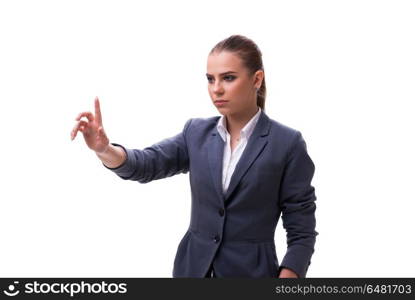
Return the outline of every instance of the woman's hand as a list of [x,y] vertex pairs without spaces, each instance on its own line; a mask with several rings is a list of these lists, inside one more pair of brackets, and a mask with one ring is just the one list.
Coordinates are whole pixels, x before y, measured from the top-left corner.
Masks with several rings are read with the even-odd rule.
[[[106,151],[109,145],[109,140],[105,133],[102,122],[102,118],[101,114],[99,100],[97,96],[95,99],[95,116],[90,112],[83,112],[79,114],[75,120],[78,121],[71,132],[71,140],[74,140],[76,136],[78,131],[82,132],[86,143],[89,148],[94,151],[98,153],[102,153]],[[82,117],[87,117],[88,121],[81,120]]]
[[291,270],[287,268],[282,268],[280,274],[279,273],[279,278],[298,278],[298,275],[294,272]]

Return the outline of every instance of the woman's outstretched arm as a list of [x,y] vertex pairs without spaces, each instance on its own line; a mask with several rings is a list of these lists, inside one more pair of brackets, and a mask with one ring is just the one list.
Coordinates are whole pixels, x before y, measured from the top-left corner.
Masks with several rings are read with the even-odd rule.
[[137,181],[141,183],[147,183],[151,181],[168,177],[181,173],[187,173],[189,169],[189,156],[187,148],[186,133],[190,125],[192,119],[188,119],[181,133],[161,141],[143,149],[135,149],[127,148],[122,145],[115,143],[110,144],[116,148],[122,148],[126,155],[126,159],[119,167],[113,168],[109,167],[105,164],[103,165],[123,179]]

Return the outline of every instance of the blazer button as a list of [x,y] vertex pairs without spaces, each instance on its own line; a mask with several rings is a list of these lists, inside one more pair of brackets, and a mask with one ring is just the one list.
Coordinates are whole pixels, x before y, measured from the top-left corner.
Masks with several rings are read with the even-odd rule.
[[214,242],[217,243],[220,241],[220,238],[217,234],[214,238]]
[[221,208],[219,210],[219,215],[222,216],[224,215],[224,210],[225,209]]

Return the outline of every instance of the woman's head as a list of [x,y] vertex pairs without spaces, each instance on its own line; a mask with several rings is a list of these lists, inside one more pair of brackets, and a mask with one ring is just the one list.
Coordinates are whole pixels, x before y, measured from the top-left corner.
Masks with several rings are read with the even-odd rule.
[[265,104],[266,90],[263,65],[262,60],[262,53],[253,41],[241,35],[233,35],[216,44],[209,53],[207,65],[207,74],[209,94],[213,102],[220,99],[228,101],[223,104],[215,104],[222,114],[238,114],[254,109],[258,106],[265,110]]

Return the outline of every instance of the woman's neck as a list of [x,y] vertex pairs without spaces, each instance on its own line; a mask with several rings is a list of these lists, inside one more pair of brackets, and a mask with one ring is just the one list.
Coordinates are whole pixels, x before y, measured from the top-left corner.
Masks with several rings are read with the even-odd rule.
[[240,131],[258,111],[259,110],[258,106],[256,106],[243,114],[233,115],[226,115],[226,121],[227,129],[231,136],[232,135],[239,135]]

